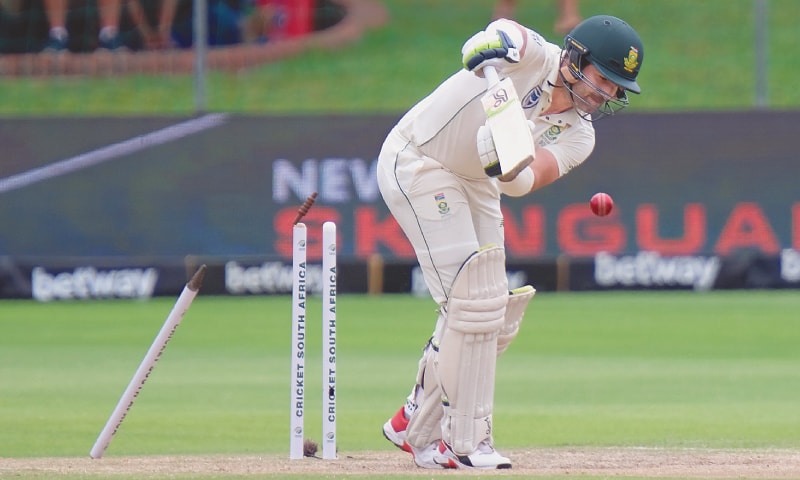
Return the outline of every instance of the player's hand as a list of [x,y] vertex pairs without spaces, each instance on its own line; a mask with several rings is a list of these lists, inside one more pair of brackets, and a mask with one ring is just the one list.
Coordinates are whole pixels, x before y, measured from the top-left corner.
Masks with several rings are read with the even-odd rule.
[[[535,183],[535,175],[532,168],[522,168],[520,172],[511,178],[505,178],[501,169],[498,156],[495,147],[490,128],[486,125],[482,125],[478,130],[477,135],[477,144],[479,156],[486,175],[492,178],[499,180],[498,185],[500,192],[511,197],[521,197],[531,192]],[[528,119],[529,127],[533,129],[533,123]]]
[[492,177],[500,176],[502,172],[493,138],[492,137],[490,128],[486,125],[481,125],[477,132],[477,148],[481,163],[487,176]]
[[462,63],[465,69],[472,71],[478,71],[488,64],[497,67],[505,62],[516,63],[521,59],[519,51],[515,46],[509,35],[500,30],[493,31],[491,30],[478,32],[469,39],[462,48]]

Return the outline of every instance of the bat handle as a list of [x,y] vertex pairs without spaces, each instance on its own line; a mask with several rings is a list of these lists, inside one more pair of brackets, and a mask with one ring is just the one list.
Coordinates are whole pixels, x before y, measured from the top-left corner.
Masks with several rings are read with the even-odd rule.
[[484,76],[488,82],[488,84],[490,87],[499,83],[499,78],[495,67],[490,65],[486,65],[482,69]]

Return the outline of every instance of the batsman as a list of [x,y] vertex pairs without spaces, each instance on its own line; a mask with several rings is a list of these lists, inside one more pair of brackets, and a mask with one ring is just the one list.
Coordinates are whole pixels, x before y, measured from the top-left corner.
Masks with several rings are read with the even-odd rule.
[[509,291],[506,273],[501,199],[503,195],[520,197],[550,184],[586,160],[595,146],[594,121],[613,114],[628,105],[628,92],[641,93],[637,78],[645,52],[638,32],[620,18],[603,15],[588,18],[566,35],[563,47],[550,43],[534,31],[508,19],[498,19],[466,41],[462,49],[463,67],[410,109],[395,125],[383,143],[378,159],[377,178],[383,199],[412,244],[431,295],[439,306],[435,327],[419,361],[415,382],[404,405],[383,426],[384,437],[411,455],[417,467],[437,468],[511,469],[512,461],[495,450],[492,423],[496,360],[516,337],[526,309],[536,290],[529,285]]

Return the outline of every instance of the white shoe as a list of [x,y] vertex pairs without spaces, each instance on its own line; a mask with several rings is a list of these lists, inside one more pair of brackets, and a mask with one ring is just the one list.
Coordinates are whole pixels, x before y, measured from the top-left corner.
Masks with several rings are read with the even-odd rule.
[[406,431],[409,421],[405,417],[404,407],[401,407],[397,413],[383,425],[383,433],[386,438],[396,446],[402,450],[413,454],[411,447],[406,441]]
[[438,440],[423,448],[415,448],[406,442],[406,431],[409,421],[405,417],[404,406],[397,413],[383,425],[383,433],[386,438],[396,446],[402,450],[411,453],[415,463],[418,467],[430,469],[438,469],[447,468],[435,461],[434,457],[441,442]]
[[439,445],[441,442],[438,440],[425,447],[419,449],[411,446],[411,452],[413,456],[414,462],[418,467],[429,469],[435,469],[450,468],[436,462],[435,457],[437,453]]
[[444,468],[463,468],[486,469],[508,469],[512,468],[511,461],[497,452],[488,439],[480,443],[475,451],[468,455],[458,455],[443,441],[440,442],[438,447],[435,452],[433,460],[438,464]]

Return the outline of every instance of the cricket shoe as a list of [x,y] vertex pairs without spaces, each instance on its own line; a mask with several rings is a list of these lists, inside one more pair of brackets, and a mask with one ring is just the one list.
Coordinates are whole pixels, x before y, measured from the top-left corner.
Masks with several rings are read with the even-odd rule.
[[438,451],[438,448],[441,442],[438,440],[423,448],[418,448],[410,446],[414,462],[419,467],[429,469],[435,469],[452,468],[441,464],[436,461],[435,458]]
[[402,450],[413,454],[412,448],[406,441],[406,431],[409,421],[405,416],[405,407],[401,407],[396,414],[383,425],[383,433],[386,438],[396,446]]
[[423,448],[415,448],[406,442],[406,432],[409,421],[405,416],[405,408],[401,407],[399,411],[389,420],[384,424],[383,429],[384,436],[396,446],[402,450],[411,453],[414,461],[418,467],[430,469],[439,469],[446,468],[434,460],[440,441],[436,441]]
[[491,444],[489,440],[484,440],[478,446],[475,451],[467,455],[460,455],[455,453],[450,446],[443,441],[441,441],[434,455],[434,461],[444,468],[456,468],[479,469],[491,470],[496,469],[512,469],[511,460],[503,456],[498,453]]

